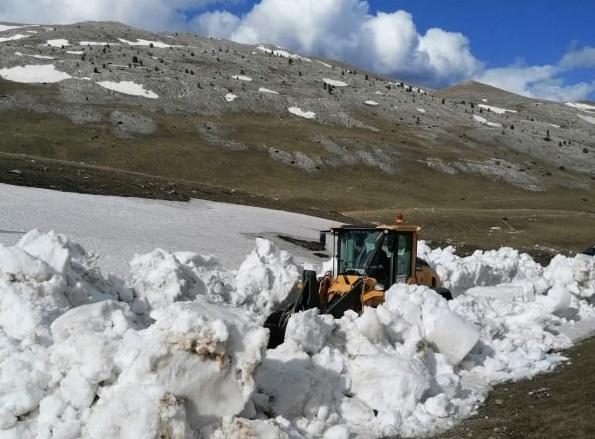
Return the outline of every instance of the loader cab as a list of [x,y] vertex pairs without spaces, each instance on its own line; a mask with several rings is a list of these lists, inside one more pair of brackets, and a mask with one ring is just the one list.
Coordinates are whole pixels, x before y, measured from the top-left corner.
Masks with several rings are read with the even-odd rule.
[[379,287],[387,288],[396,283],[407,283],[415,274],[415,260],[418,226],[385,226],[369,227],[343,226],[331,229],[333,237],[334,252],[333,277],[344,275],[366,276],[376,279]]

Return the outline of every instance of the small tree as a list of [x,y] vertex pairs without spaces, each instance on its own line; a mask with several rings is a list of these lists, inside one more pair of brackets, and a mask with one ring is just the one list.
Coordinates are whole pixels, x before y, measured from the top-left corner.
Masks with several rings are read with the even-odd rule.
[[550,132],[548,128],[546,131],[546,137],[544,137],[544,140],[548,142],[551,141],[550,134]]

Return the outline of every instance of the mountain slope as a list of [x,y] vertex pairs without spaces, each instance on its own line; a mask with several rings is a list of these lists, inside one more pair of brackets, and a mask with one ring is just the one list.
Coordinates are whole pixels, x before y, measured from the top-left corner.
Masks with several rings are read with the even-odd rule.
[[[178,198],[217,193],[234,200],[234,194],[242,194],[241,201],[299,210],[337,211],[370,219],[386,219],[396,208],[457,209],[466,215],[479,209],[548,209],[594,213],[595,127],[590,109],[525,98],[472,82],[436,92],[382,77],[334,61],[306,58],[268,46],[249,46],[186,34],[153,34],[115,23],[84,23],[67,26],[26,26],[0,32],[0,106],[1,181],[112,194],[110,181],[95,185],[87,167],[93,166],[131,177],[129,192],[118,189],[117,193]],[[154,190],[152,177],[167,179],[162,189]],[[450,215],[445,209],[434,216]]]

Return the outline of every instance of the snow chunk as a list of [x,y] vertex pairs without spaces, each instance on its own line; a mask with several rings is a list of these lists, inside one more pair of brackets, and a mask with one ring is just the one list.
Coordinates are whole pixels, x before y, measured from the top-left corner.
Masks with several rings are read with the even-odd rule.
[[373,106],[377,106],[379,105],[378,102],[372,100],[368,100],[364,102],[366,105]]
[[225,99],[227,102],[231,102],[235,101],[238,97],[237,95],[230,93],[229,93],[225,95]]
[[156,99],[160,97],[157,94],[149,90],[145,90],[144,85],[137,84],[132,81],[124,81],[118,82],[106,81],[97,82],[98,85],[107,89],[115,91],[119,93],[135,96],[146,97],[144,98]]
[[58,48],[65,47],[70,45],[68,40],[66,39],[50,39],[52,40],[47,40],[46,44],[49,46]]
[[267,88],[261,87],[258,90],[259,92],[264,93],[275,94],[279,94],[278,92]]
[[[263,357],[267,341],[267,330],[250,322],[240,311],[211,304],[199,297],[194,303],[178,303],[151,313],[155,323],[147,329],[139,331],[127,331],[114,357],[114,364],[122,371],[114,385],[102,392],[102,397],[90,416],[88,428],[94,437],[110,437],[112,432],[122,428],[132,433],[134,428],[142,428],[134,432],[134,437],[154,437],[159,422],[162,400],[172,394],[178,402],[179,409],[193,429],[198,430],[219,417],[237,415],[243,410],[254,388],[252,373]],[[131,413],[142,413],[145,421],[141,425]]]
[[500,115],[504,114],[508,112],[511,113],[517,113],[517,111],[515,110],[511,110],[493,106],[488,105],[484,104],[478,104],[478,107]]
[[56,83],[72,77],[68,74],[55,69],[55,65],[51,64],[45,65],[33,65],[19,66],[11,68],[0,69],[0,76],[5,79],[15,82],[26,83]]
[[142,39],[138,39],[135,41],[129,41],[125,39],[119,38],[118,39],[119,41],[126,44],[130,46],[151,46],[151,45],[156,48],[167,48],[172,47],[172,46],[162,42],[158,41],[151,41]]
[[316,113],[311,111],[304,112],[301,108],[297,107],[292,107],[288,108],[288,110],[291,114],[308,119],[314,119],[316,115]]
[[234,75],[230,77],[233,79],[250,82],[254,80],[250,77],[242,75]]
[[258,238],[255,244],[255,248],[247,257],[239,268],[235,278],[236,290],[232,296],[232,303],[236,306],[242,306],[266,318],[280,303],[284,301],[299,277],[299,270],[292,257],[288,252],[279,250],[271,241]]
[[288,322],[286,332],[286,339],[293,341],[304,350],[310,354],[316,354],[323,348],[326,343],[326,339],[335,327],[333,316],[327,315],[319,315],[318,309],[312,309],[307,311],[293,315]]
[[335,87],[345,87],[349,85],[347,83],[343,81],[325,78],[323,78],[323,82],[327,84],[328,85]]
[[491,122],[488,121],[488,120],[481,116],[473,114],[473,119],[481,124],[491,127],[502,127],[502,125],[497,123]]

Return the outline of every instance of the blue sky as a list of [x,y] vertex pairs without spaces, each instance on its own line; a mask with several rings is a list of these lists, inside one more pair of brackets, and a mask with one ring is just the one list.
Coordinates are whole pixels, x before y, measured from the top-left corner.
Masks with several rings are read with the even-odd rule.
[[[521,60],[528,65],[542,65],[556,63],[569,50],[576,46],[595,46],[595,0],[502,0],[488,3],[476,0],[368,0],[371,13],[394,11],[402,9],[412,14],[419,32],[424,34],[429,28],[439,27],[448,31],[460,32],[469,38],[472,52],[489,67],[500,67],[507,66]],[[574,70],[565,73],[564,77],[571,83],[582,81],[593,81],[595,77],[595,68]],[[238,16],[248,13],[257,1],[239,0],[223,7]],[[210,10],[223,8],[220,2],[206,7],[202,7],[194,11],[188,11],[190,16]],[[591,98],[595,99],[595,94],[591,94]]]
[[523,95],[558,100],[595,100],[595,0],[502,0],[489,2],[474,0],[236,0],[0,0],[0,21],[51,23],[67,23],[90,20],[113,20],[150,30],[179,30],[205,34],[250,44],[267,43],[279,45],[304,54],[342,60],[385,75],[436,88],[442,88],[466,79],[476,79]]

